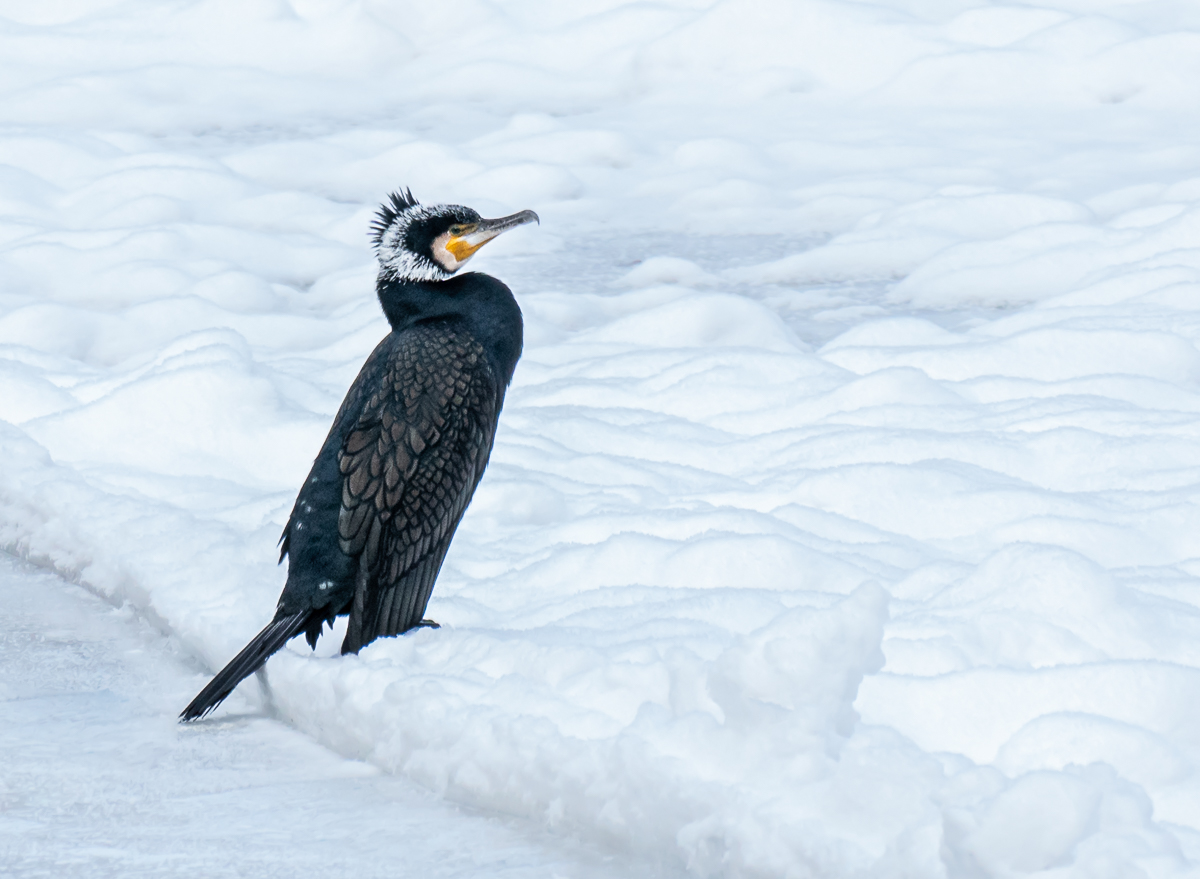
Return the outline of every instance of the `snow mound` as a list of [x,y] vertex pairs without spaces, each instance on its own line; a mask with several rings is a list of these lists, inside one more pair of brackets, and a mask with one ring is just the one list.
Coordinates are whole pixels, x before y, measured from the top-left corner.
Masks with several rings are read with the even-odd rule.
[[490,469],[457,535],[428,612],[443,628],[376,642],[355,658],[293,645],[268,663],[269,697],[243,686],[227,709],[275,710],[325,744],[419,781],[452,801],[507,812],[635,854],[651,869],[702,876],[1185,876],[1200,862],[1199,748],[1192,708],[1200,697],[1200,236],[1195,12],[1182,3],[790,2],[785,0],[468,4],[453,16],[430,4],[205,0],[169,8],[98,2],[4,6],[0,21],[0,543],[135,608],[216,669],[269,619],[285,575],[273,558],[294,494],[357,367],[388,329],[373,298],[367,228],[377,201],[397,186],[494,215],[533,207],[543,221],[490,244],[472,265],[509,283],[526,313],[526,351],[509,392]]

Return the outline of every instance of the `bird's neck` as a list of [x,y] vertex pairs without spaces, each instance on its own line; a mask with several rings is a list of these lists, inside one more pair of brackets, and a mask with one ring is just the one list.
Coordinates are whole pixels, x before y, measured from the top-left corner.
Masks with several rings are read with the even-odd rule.
[[387,279],[381,276],[377,283],[377,294],[385,316],[394,330],[402,330],[421,320],[444,314],[455,313],[454,297],[447,294],[446,282],[437,282]]
[[385,315],[394,331],[402,331],[420,322],[441,319],[460,320],[483,346],[506,385],[510,381],[522,348],[523,324],[520,309],[508,287],[497,279],[482,273],[467,273],[442,281],[415,281],[380,278],[377,284],[377,293]]

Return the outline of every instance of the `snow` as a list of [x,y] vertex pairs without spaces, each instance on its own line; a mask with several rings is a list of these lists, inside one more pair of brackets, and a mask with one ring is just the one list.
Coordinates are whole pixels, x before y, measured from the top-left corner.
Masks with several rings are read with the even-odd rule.
[[0,740],[7,759],[0,781],[0,860],[7,876],[117,877],[179,875],[262,877],[297,875],[319,863],[335,875],[393,876],[398,862],[426,877],[627,876],[630,865],[445,803],[367,764],[341,759],[300,734],[260,715],[235,715],[199,728],[174,723],[173,703],[190,698],[195,669],[173,642],[126,608],[118,610],[50,574],[35,572],[6,555],[0,561],[7,624],[0,636],[0,653],[6,673],[0,692]]
[[[159,627],[209,670],[222,664],[269,619],[284,576],[273,553],[291,502],[344,391],[386,326],[375,301],[366,226],[386,190],[409,185],[423,201],[464,203],[491,217],[531,207],[543,221],[490,243],[471,264],[511,285],[526,316],[526,349],[506,402],[492,463],[452,547],[428,612],[442,624],[338,658],[335,639],[284,651],[267,665],[271,705],[253,683],[238,690],[213,722],[270,709],[333,750],[412,780],[452,803],[495,811],[654,865],[699,876],[1187,876],[1200,870],[1200,736],[1200,317],[1198,13],[1185,2],[1001,4],[969,0],[640,2],[407,4],[360,0],[97,2],[0,5],[0,545],[65,574]],[[167,718],[207,679],[199,669],[168,707]]]

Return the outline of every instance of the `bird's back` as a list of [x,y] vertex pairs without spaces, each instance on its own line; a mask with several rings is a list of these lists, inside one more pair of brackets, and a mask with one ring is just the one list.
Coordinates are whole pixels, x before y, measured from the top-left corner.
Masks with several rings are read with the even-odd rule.
[[[318,481],[306,483],[285,533],[291,555],[288,583],[280,602],[281,610],[328,606],[330,616],[348,611],[351,619],[342,652],[355,652],[374,638],[404,632],[420,622],[453,533],[483,473],[492,445],[505,385],[464,320],[446,317],[419,322],[390,333],[370,357],[355,381],[312,472]],[[297,516],[319,515],[312,525]]]

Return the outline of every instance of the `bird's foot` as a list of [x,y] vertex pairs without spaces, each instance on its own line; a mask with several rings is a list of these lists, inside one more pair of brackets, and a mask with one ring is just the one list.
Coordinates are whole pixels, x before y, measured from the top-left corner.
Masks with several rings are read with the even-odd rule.
[[440,628],[440,624],[432,620],[427,619],[423,619],[416,624],[415,624],[414,628],[421,627],[427,627],[435,629]]

